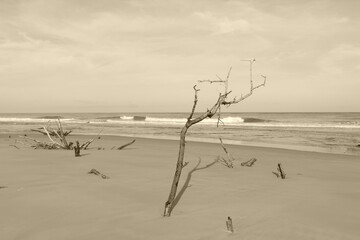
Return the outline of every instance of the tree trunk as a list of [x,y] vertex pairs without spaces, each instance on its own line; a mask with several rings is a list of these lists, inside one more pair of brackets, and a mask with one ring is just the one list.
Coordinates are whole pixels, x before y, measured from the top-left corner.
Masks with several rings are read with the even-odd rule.
[[165,216],[169,218],[173,209],[173,202],[176,196],[178,186],[183,166],[183,163],[185,151],[185,147],[186,139],[185,141],[186,134],[188,129],[191,125],[187,122],[183,128],[180,135],[180,145],[179,149],[178,160],[176,165],[176,169],[173,181],[168,199],[165,204],[164,215]]

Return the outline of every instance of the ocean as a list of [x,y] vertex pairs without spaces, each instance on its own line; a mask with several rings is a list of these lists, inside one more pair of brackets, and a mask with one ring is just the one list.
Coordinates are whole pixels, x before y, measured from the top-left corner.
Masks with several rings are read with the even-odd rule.
[[[225,144],[271,147],[319,152],[348,154],[353,155],[360,155],[360,113],[350,113],[221,113],[221,123],[217,127],[217,115],[191,127],[187,135],[187,140],[219,143],[219,136],[223,139]],[[23,133],[50,124],[56,126],[55,121],[59,116],[66,130],[72,130],[74,134],[91,134],[112,135],[166,139],[179,139],[179,134],[186,121],[189,113],[144,113],[0,113],[0,133],[11,134]]]

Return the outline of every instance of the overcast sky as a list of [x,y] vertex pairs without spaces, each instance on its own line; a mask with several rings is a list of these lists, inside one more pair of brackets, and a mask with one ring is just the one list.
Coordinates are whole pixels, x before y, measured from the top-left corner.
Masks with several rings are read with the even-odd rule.
[[[249,85],[249,62],[240,60],[256,59],[253,66],[254,80],[261,80],[260,74],[268,75],[268,86],[260,89],[249,99],[240,104],[230,107],[229,111],[360,111],[360,1],[356,0],[252,0],[199,0],[148,0],[0,0],[0,112],[93,112],[190,111],[193,100],[193,86],[199,79],[216,79],[216,75],[225,77],[229,67],[234,67],[230,79],[230,87],[234,96],[248,93]],[[212,106],[223,87],[215,85],[199,84],[199,111]]]

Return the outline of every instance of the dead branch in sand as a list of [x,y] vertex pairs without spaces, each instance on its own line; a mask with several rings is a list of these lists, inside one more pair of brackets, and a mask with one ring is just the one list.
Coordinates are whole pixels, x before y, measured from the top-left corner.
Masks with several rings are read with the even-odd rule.
[[241,163],[241,166],[252,167],[257,160],[256,158],[252,158],[249,160]]
[[10,144],[12,145],[8,145],[13,147],[15,148],[18,149],[20,148],[14,144]]
[[[30,129],[31,131],[40,133],[46,135],[48,134],[44,131],[43,132],[43,128],[39,128],[37,129]],[[64,134],[64,136],[68,136],[71,132],[72,134],[72,131],[65,131]],[[48,133],[52,136],[55,136],[61,133],[57,132],[57,134],[53,132]]]
[[234,230],[232,220],[230,216],[228,216],[228,218],[226,222],[227,230],[232,233],[234,232]]
[[[30,145],[36,149],[40,148],[45,149],[72,149],[72,147],[73,143],[68,143],[66,139],[66,136],[70,134],[71,131],[67,131],[66,134],[64,133],[60,119],[58,119],[56,123],[58,128],[56,129],[51,128],[50,125],[41,127],[41,130],[36,130],[35,131],[41,133],[45,135],[49,138],[50,142],[51,143],[41,142],[35,139],[24,136],[24,139],[31,141],[36,145]],[[33,131],[35,130],[34,129],[31,130]]]
[[92,174],[97,175],[103,178],[104,179],[108,179],[111,177],[106,176],[106,175],[101,173],[97,170],[95,169],[91,169],[88,173],[88,174]]
[[117,150],[121,150],[133,144],[134,142],[135,144],[136,139],[134,139],[134,140],[121,146],[117,148]]
[[[50,125],[50,121],[48,125],[38,129],[31,129],[31,131],[37,132],[46,135],[50,141],[50,143],[46,142],[42,142],[33,138],[30,138],[26,136],[19,136],[23,138],[27,141],[22,143],[26,145],[29,145],[35,149],[65,149],[67,150],[78,149],[78,156],[80,156],[80,150],[86,150],[89,146],[95,139],[95,138],[89,140],[82,144],[75,147],[73,146],[73,142],[68,142],[66,138],[73,131],[64,131],[59,117],[56,122],[57,126],[57,129],[53,129]],[[101,133],[103,129],[97,134],[98,140]],[[79,144],[78,142],[77,140],[77,144]]]
[[[252,65],[255,59],[252,60],[246,60],[250,62],[250,90],[247,94],[243,95],[239,98],[234,97],[234,100],[228,100],[228,96],[232,93],[228,89],[228,82],[232,68],[229,69],[226,79],[224,80],[218,77],[216,81],[224,84],[225,86],[224,93],[220,93],[218,98],[213,107],[209,109],[204,113],[197,117],[194,117],[194,115],[198,101],[198,92],[201,90],[197,88],[197,85],[193,86],[194,92],[194,100],[191,112],[184,126],[181,131],[180,136],[180,142],[178,158],[176,166],[175,172],[168,199],[165,203],[164,216],[170,217],[173,208],[174,200],[176,196],[178,185],[183,167],[185,148],[186,141],[185,141],[187,132],[190,127],[202,121],[207,118],[211,118],[217,113],[221,112],[221,107],[239,103],[243,101],[252,95],[255,90],[266,85],[266,76],[262,75],[263,79],[263,83],[254,86],[252,76]],[[201,80],[198,82],[206,82],[215,83],[215,81],[205,80]],[[217,126],[221,122],[221,118],[219,113]]]
[[280,163],[278,163],[278,166],[277,171],[279,172],[272,172],[273,174],[277,176],[277,178],[285,179],[286,177],[286,175],[282,168]]
[[218,158],[218,162],[219,162],[229,168],[233,168],[234,167],[233,164],[234,160],[230,155],[228,151],[224,145],[222,139],[223,138],[219,138],[221,143],[221,145],[223,149],[227,155],[227,159],[224,158],[219,156]]

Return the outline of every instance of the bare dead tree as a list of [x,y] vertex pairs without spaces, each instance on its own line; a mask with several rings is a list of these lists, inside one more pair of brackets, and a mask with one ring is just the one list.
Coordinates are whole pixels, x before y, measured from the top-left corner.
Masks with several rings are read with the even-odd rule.
[[[25,136],[19,136],[25,139],[25,142],[18,141],[35,149],[60,149],[71,150],[77,148],[80,150],[86,150],[89,146],[95,139],[93,138],[78,146],[74,146],[72,142],[68,142],[66,138],[72,131],[64,131],[60,119],[58,118],[56,123],[57,125],[57,129],[53,129],[50,125],[50,120],[47,125],[37,129],[31,129],[31,131],[37,132],[46,135],[51,142],[42,142],[36,139]],[[102,128],[96,137],[100,140],[100,135],[103,129]]]
[[[255,60],[251,60],[250,75],[250,91],[245,95],[241,95],[240,99],[235,97],[232,101],[227,99],[231,91],[227,90],[229,75],[230,77],[231,67],[226,78],[224,81],[225,85],[225,89],[224,93],[220,93],[218,98],[214,105],[204,113],[197,117],[194,117],[194,115],[198,101],[198,92],[201,90],[194,86],[193,85],[194,93],[194,101],[191,112],[185,124],[180,133],[180,143],[178,157],[175,172],[168,199],[165,203],[164,216],[170,217],[173,209],[173,203],[177,193],[177,190],[182,170],[185,150],[185,144],[186,134],[189,128],[194,125],[202,121],[207,118],[212,118],[220,110],[221,106],[228,106],[239,103],[252,95],[255,90],[266,85],[266,76],[262,76],[264,81],[260,84],[254,86],[252,78],[252,62]],[[217,122],[220,123],[220,115]]]
[[39,132],[45,135],[49,138],[50,142],[51,143],[42,142],[32,138],[26,136],[22,136],[25,140],[34,142],[31,146],[35,148],[36,149],[40,148],[47,149],[72,149],[72,144],[74,143],[68,143],[67,139],[66,141],[66,136],[70,134],[71,130],[65,133],[63,130],[62,125],[60,119],[58,119],[56,123],[58,128],[56,129],[51,128],[49,123],[47,126],[44,126],[38,130],[31,130],[34,131]]

